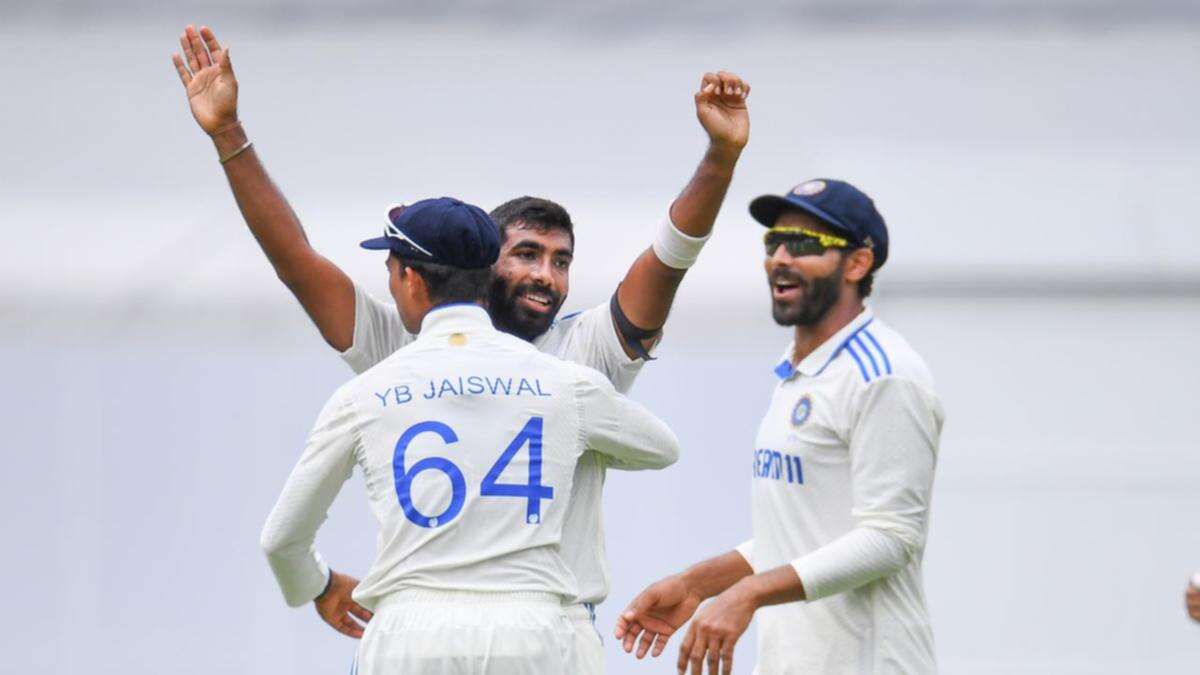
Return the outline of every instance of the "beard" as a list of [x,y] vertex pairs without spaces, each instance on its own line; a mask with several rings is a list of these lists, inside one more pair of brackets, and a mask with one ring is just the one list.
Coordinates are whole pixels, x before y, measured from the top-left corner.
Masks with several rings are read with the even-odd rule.
[[801,290],[800,299],[790,302],[772,301],[772,317],[780,326],[813,326],[821,321],[840,298],[843,262],[827,276],[806,280],[798,275],[783,271],[778,272],[769,279],[772,285],[778,280],[798,285]]
[[[510,288],[506,280],[498,276],[493,276],[489,291],[489,303],[488,310],[494,325],[497,329],[528,341],[532,341],[546,332],[554,320],[564,299],[548,286],[523,283]],[[551,301],[548,311],[536,312],[518,304],[518,298],[531,291],[548,297]]]

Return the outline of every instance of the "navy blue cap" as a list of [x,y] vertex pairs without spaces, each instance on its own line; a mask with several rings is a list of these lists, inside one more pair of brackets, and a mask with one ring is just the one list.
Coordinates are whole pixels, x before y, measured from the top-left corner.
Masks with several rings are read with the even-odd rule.
[[387,213],[388,222],[383,236],[361,242],[363,248],[377,250],[390,250],[403,259],[435,263],[463,269],[477,269],[491,266],[498,258],[500,241],[498,229],[487,213],[478,207],[449,197],[422,200],[407,206],[392,206]]
[[751,215],[764,226],[773,227],[780,214],[786,211],[802,211],[812,216],[848,237],[854,244],[871,248],[874,254],[874,269],[881,267],[888,257],[888,235],[886,223],[869,197],[853,185],[839,180],[822,178],[807,181],[798,185],[783,196],[763,195],[753,200],[749,207]]

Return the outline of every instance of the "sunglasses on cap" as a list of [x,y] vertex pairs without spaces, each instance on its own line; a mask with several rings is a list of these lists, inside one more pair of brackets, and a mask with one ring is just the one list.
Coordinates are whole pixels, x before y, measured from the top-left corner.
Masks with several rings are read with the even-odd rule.
[[795,257],[810,255],[822,255],[829,249],[842,249],[851,248],[851,243],[846,238],[797,227],[774,227],[764,234],[764,242],[767,256],[772,256],[780,245],[784,245],[789,255]]
[[390,238],[399,240],[404,242],[420,253],[433,258],[433,254],[410,238],[394,224],[393,217],[398,217],[407,207],[407,205],[394,205],[388,209],[387,220],[384,231],[384,236]]

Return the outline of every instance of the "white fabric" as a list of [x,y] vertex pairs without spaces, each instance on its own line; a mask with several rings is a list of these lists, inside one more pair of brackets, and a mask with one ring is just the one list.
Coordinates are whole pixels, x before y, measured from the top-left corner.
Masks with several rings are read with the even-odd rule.
[[759,611],[759,667],[762,672],[881,673],[935,673],[933,641],[922,588],[921,568],[933,477],[943,416],[927,366],[901,336],[866,311],[793,368],[790,345],[776,371],[780,379],[758,433],[754,459],[753,507],[754,541],[738,548],[757,572],[791,564],[804,585],[808,601],[772,606]]
[[[579,586],[558,551],[578,458],[586,451],[626,468],[662,468],[678,458],[678,443],[670,429],[640,405],[619,394],[597,371],[540,353],[532,345],[495,330],[483,309],[473,305],[439,308],[426,316],[421,336],[337,390],[320,415],[306,447],[264,529],[261,542],[289,605],[303,604],[322,592],[324,565],[313,547],[314,536],[336,494],[356,463],[364,474],[370,506],[381,525],[375,560],[353,595],[367,609],[392,592],[412,587],[490,592],[548,591],[573,599]],[[538,484],[554,491],[547,498],[486,494],[489,472],[502,469],[491,487]],[[432,462],[448,462],[462,477],[457,484],[448,468],[419,468]],[[540,454],[540,483],[530,476],[535,446]],[[422,518],[441,517],[441,522],[420,523]],[[412,436],[402,456],[401,439]]]
[[[581,457],[576,467],[563,535],[562,556],[578,581],[580,602],[599,604],[607,597],[609,586],[607,561],[602,519],[602,493],[607,465],[603,456],[589,451]],[[607,302],[585,311],[564,316],[555,322],[548,331],[534,340],[533,345],[543,352],[593,368],[608,378],[619,392],[627,392],[645,362],[629,357],[620,341]],[[356,373],[361,373],[416,338],[405,330],[395,306],[378,301],[356,285],[356,314],[353,345],[340,355]]]
[[652,249],[659,260],[669,267],[681,270],[686,270],[695,264],[703,247],[711,236],[712,232],[703,237],[697,237],[685,234],[673,224],[669,209],[660,224],[656,237],[652,244]]
[[570,620],[574,635],[572,661],[572,666],[567,672],[573,675],[605,675],[605,657],[603,643],[595,625],[594,613],[582,604],[573,604],[567,608],[567,615]]
[[561,604],[505,594],[490,597],[477,594],[452,594],[423,592],[418,594],[403,593],[386,601],[367,625],[351,672],[356,675],[542,675],[549,673],[573,673],[575,632]]

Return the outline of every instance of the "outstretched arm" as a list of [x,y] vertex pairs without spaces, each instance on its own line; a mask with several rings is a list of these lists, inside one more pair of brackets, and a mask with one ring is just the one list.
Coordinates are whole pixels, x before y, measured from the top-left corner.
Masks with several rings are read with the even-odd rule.
[[296,215],[280,190],[271,180],[249,140],[237,114],[238,83],[232,68],[229,49],[221,46],[210,29],[202,26],[199,32],[190,24],[180,38],[182,54],[173,54],[174,64],[187,93],[189,105],[198,124],[212,139],[239,208],[249,228],[281,280],[299,301],[328,343],[337,350],[344,351],[352,345],[355,317],[355,297],[353,283],[343,271],[312,248]]
[[[664,223],[663,228],[672,226],[681,237],[676,239],[670,230],[666,230],[666,242],[660,232],[659,241],[636,259],[618,289],[619,308],[636,328],[656,332],[665,322],[677,291],[689,263],[686,249],[696,247],[709,236],[733,175],[734,168],[749,136],[749,118],[746,102],[751,87],[734,74],[722,71],[704,75],[695,98],[697,117],[709,137],[709,145],[693,176],[669,210],[670,223]],[[683,257],[678,259],[670,255],[673,240],[683,244]],[[643,346],[648,348],[658,336],[643,339]]]

